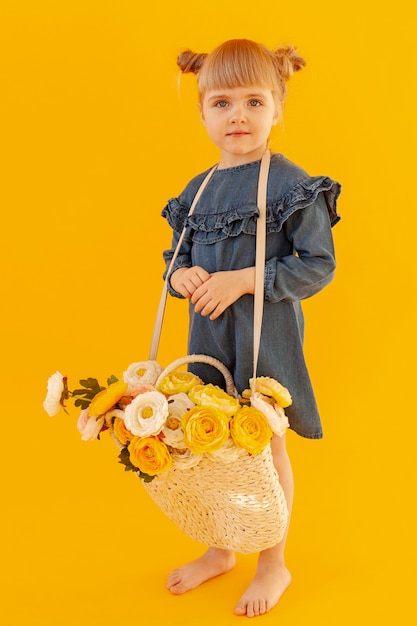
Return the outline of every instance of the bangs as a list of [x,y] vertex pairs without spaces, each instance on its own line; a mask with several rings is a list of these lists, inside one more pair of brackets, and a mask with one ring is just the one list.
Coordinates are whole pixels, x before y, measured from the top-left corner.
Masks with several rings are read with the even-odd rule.
[[206,58],[198,75],[198,85],[200,98],[209,90],[228,89],[257,85],[275,92],[280,91],[274,57],[267,49],[253,42],[246,40],[230,40],[215,50]]

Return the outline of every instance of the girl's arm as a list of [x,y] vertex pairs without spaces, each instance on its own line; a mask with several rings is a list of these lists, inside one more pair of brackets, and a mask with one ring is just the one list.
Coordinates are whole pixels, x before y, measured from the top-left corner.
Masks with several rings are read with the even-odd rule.
[[211,321],[217,318],[224,312],[224,310],[245,294],[253,294],[255,285],[255,267],[249,267],[238,270],[230,271],[221,271],[208,275],[208,279],[203,282],[194,292],[191,298],[191,302],[195,305],[195,311],[200,313],[204,316],[210,316]]
[[303,209],[298,210],[285,222],[284,227],[288,238],[292,243],[295,253],[281,258],[271,258],[266,262],[265,271],[265,299],[271,302],[278,302],[282,300],[295,301],[310,297],[318,292],[332,281],[336,267],[333,241],[327,207],[323,194],[320,194],[315,203]]
[[[335,267],[334,249],[328,212],[324,198],[320,195],[313,205],[297,211],[285,222],[284,227],[288,238],[291,242],[295,253],[284,257],[272,257],[267,260],[264,273],[265,301],[278,302],[282,300],[296,301],[312,296],[328,284],[333,278]],[[195,311],[214,319],[220,316],[226,308],[232,304],[244,294],[253,294],[255,282],[255,267],[249,267],[241,270],[215,272],[194,291],[190,301],[195,305]]]

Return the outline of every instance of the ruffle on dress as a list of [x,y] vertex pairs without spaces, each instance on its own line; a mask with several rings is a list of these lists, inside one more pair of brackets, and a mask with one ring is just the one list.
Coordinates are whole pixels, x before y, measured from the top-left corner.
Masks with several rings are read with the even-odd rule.
[[[209,244],[217,242],[229,237],[235,237],[242,233],[252,235],[256,234],[256,218],[260,215],[256,203],[249,202],[242,206],[222,211],[215,209],[211,212],[210,207],[206,205],[203,213],[199,207],[204,201],[204,193],[193,214],[188,216],[189,208],[179,202],[178,198],[171,198],[162,212],[162,216],[166,218],[170,226],[175,231],[180,233],[186,224],[185,240],[203,244]],[[317,176],[304,179],[296,184],[284,195],[278,200],[267,203],[266,227],[268,233],[279,232],[288,218],[297,211],[312,205],[317,199],[320,193],[323,193],[332,227],[340,220],[337,210],[337,200],[341,191],[341,187],[339,183],[326,176]]]

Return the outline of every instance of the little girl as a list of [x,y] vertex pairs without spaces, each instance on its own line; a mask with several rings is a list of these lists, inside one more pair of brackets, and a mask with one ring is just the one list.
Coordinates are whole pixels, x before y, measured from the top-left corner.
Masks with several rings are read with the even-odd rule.
[[[188,225],[186,234],[170,274],[168,287],[171,295],[189,299],[189,353],[208,354],[220,360],[230,370],[239,393],[248,388],[253,366],[253,300],[255,277],[255,244],[258,177],[261,157],[267,149],[271,130],[281,117],[286,91],[286,80],[306,64],[293,47],[281,47],[272,51],[252,41],[239,39],[225,42],[208,55],[185,51],[177,57],[180,70],[197,74],[200,115],[209,137],[220,150],[220,160],[192,215],[187,218],[189,207],[207,171],[195,177],[178,197],[170,199],[162,214],[173,229],[173,247],[163,254],[168,267],[184,225]],[[321,424],[303,353],[303,317],[300,301],[315,294],[331,281],[335,270],[335,261],[331,227],[340,219],[335,208],[341,185],[326,176],[313,177],[278,153],[272,153],[268,182],[266,258],[264,276],[264,309],[257,375],[274,377],[290,390],[294,402],[286,411],[292,429],[301,436],[313,439],[322,438]],[[235,614],[251,617],[266,613],[274,606],[290,583],[291,577],[284,560],[285,537],[279,544],[260,553],[255,578],[237,603]],[[234,552],[209,546],[207,551],[198,559],[173,571],[168,578],[168,589],[174,594],[181,594],[233,568],[235,560]],[[274,461],[290,512],[293,498],[293,476],[284,438],[274,436],[271,443]],[[189,367],[205,381],[224,387],[222,375],[209,365],[196,364]]]

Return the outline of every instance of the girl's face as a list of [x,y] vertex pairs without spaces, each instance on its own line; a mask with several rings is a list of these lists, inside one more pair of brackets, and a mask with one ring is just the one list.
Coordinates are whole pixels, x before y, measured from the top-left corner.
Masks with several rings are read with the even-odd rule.
[[201,118],[210,138],[221,151],[220,168],[232,167],[260,159],[266,149],[271,127],[277,123],[279,116],[271,90],[257,86],[231,88],[229,89],[210,90],[205,93],[200,106]]

